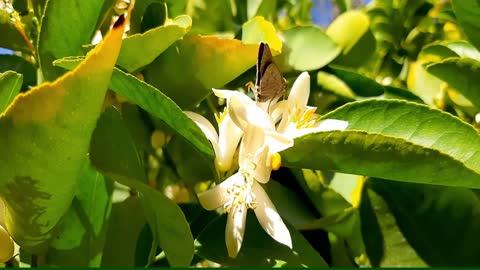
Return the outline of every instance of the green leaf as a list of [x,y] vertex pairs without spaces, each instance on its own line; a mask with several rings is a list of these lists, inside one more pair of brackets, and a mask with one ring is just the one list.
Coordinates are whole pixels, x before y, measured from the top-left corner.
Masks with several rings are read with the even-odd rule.
[[334,63],[339,65],[357,67],[363,64],[375,51],[376,42],[374,37],[369,28],[370,24],[368,16],[364,12],[357,10],[352,10],[344,13],[337,17],[330,25],[326,31],[326,34],[342,49],[342,53],[335,59]]
[[369,100],[360,102],[352,102],[322,117],[326,119],[336,119],[348,121],[347,131],[322,132],[305,136],[295,139],[295,146],[281,153],[285,166],[305,168],[334,170],[338,172],[379,177],[393,180],[451,186],[480,188],[480,158],[478,154],[480,147],[480,137],[473,127],[450,115],[423,105],[395,100]]
[[0,55],[0,72],[5,72],[9,70],[14,71],[23,75],[23,83],[21,89],[26,91],[30,87],[36,86],[37,82],[37,72],[35,66],[21,57],[14,55]]
[[145,66],[150,63],[172,44],[188,32],[191,27],[192,22],[189,16],[184,15],[176,18],[170,23],[150,30],[141,34],[136,34],[124,39],[121,51],[118,59],[117,64],[122,67],[127,71],[131,72]]
[[46,83],[32,89],[25,94],[20,94],[0,117],[0,148],[3,154],[0,158],[0,195],[4,200],[7,208],[6,221],[7,228],[17,243],[27,250],[36,251],[45,248],[46,241],[52,237],[52,229],[68,209],[74,196],[79,174],[87,156],[90,139],[100,112],[114,65],[120,49],[122,36],[127,20],[120,20],[97,48],[90,53],[82,64],[52,83]]
[[153,234],[155,243],[158,243],[165,253],[169,264],[174,267],[184,266],[188,266],[193,257],[194,249],[193,242],[193,238],[184,215],[180,208],[173,202],[167,198],[160,192],[151,188],[145,184],[145,173],[135,144],[118,111],[110,107],[102,115],[99,120],[92,139],[90,151],[90,157],[94,165],[107,176],[116,181],[135,189],[140,192],[140,196],[145,215]]
[[101,174],[91,167],[90,163],[86,163],[79,178],[79,182],[76,196],[71,207],[59,224],[59,231],[51,244],[46,256],[46,265],[50,266],[69,267],[100,267],[106,238],[106,234],[109,221],[111,206],[111,197],[113,189],[113,183],[105,180]]
[[19,92],[22,84],[23,79],[22,75],[12,71],[8,71],[0,74],[0,113],[2,113],[8,106]]
[[137,195],[129,198],[121,202],[113,204],[107,234],[103,257],[102,258],[102,267],[126,267],[145,266],[143,265],[135,265],[135,255],[137,249],[141,249],[146,247],[136,246],[142,230],[146,224],[146,220],[143,212],[141,203]]
[[463,31],[472,43],[474,45],[480,50],[480,27],[478,24],[478,19],[480,16],[480,3],[477,1],[472,1],[452,0],[451,3],[457,19]]
[[225,242],[225,233],[226,215],[223,215],[213,221],[202,231],[196,240],[201,244],[198,248],[198,255],[209,260],[225,266],[236,267],[269,267],[278,266],[299,267],[303,266],[312,267],[327,267],[327,265],[321,256],[317,253],[303,236],[291,226],[287,225],[291,234],[293,246],[293,250],[277,242],[268,235],[262,228],[258,222],[253,212],[249,211],[246,222],[246,228],[243,243],[238,255],[235,259],[229,258]]
[[472,190],[461,188],[444,187],[387,181],[380,179],[371,179],[370,188],[383,198],[394,217],[398,226],[409,244],[415,249],[417,253],[428,264],[435,267],[470,267],[479,265],[480,261],[476,247],[480,237],[480,203],[477,196]]
[[271,44],[281,44],[270,22],[252,19],[251,29],[255,34],[255,44],[247,44],[239,40],[233,39],[221,38],[214,36],[205,36],[189,33],[181,40],[171,46],[144,70],[145,81],[161,90],[182,108],[191,109],[211,93],[211,88],[221,88],[255,65],[258,52],[258,35],[265,38],[260,40]]
[[79,56],[84,55],[82,51],[82,45],[90,43],[96,30],[98,20],[100,16],[105,0],[82,0],[58,1],[48,0],[43,14],[38,39],[38,56],[41,68],[44,78],[48,81],[52,81],[62,74],[63,70],[55,67],[51,64],[54,60],[68,56]]
[[336,76],[323,71],[319,71],[317,74],[317,85],[321,87],[322,90],[326,90],[335,94],[345,99],[350,101],[355,100],[355,95],[350,87],[337,77]]
[[6,8],[2,8],[0,11],[0,33],[2,33],[2,37],[0,40],[0,47],[10,49],[16,51],[20,51],[28,53],[32,53],[28,46],[27,42],[22,34],[18,29],[23,27],[22,23],[17,21],[13,22],[11,16],[8,12]]
[[367,77],[355,72],[344,69],[336,68],[329,68],[328,71],[332,73],[345,82],[357,95],[366,97],[370,97],[382,95],[385,91],[384,86]]
[[186,143],[185,139],[178,136],[173,136],[167,145],[166,149],[169,156],[175,165],[176,171],[180,177],[182,179],[187,183],[194,185],[198,181],[204,181],[213,179],[212,173],[214,170],[212,167],[212,160],[207,160],[201,156],[201,154],[193,148],[190,144]]
[[296,26],[283,32],[285,49],[283,49],[284,53],[282,61],[286,67],[283,69],[291,68],[302,71],[305,70],[314,70],[325,66],[338,56],[341,51],[340,47],[336,45],[334,41],[320,28],[315,26]]
[[306,200],[293,191],[275,181],[270,181],[264,186],[265,190],[280,214],[286,221],[296,227],[296,226],[309,223],[313,221],[316,217],[316,214],[305,201]]
[[[162,120],[201,152],[208,160],[212,160],[211,165],[213,161],[214,154],[211,145],[208,141],[203,133],[193,121],[185,115],[181,109],[169,98],[156,88],[127,73],[115,68],[112,77],[110,84],[110,88],[117,93],[133,102],[146,111]],[[63,59],[55,62],[56,65],[71,69],[78,65],[79,59],[74,58],[72,59]]]
[[247,0],[246,2],[247,18],[251,18],[255,16],[261,16],[265,17],[270,18],[273,16],[277,9],[277,0],[263,1],[265,0]]
[[329,187],[326,183],[329,177],[326,173],[305,169],[291,169],[298,182],[318,211],[324,216],[329,216],[338,214],[351,206],[342,196]]
[[470,101],[478,108],[480,108],[480,93],[477,88],[477,85],[480,85],[480,62],[469,58],[449,58],[442,61],[428,65],[426,67],[428,72],[449,84],[449,86],[454,88]]
[[427,266],[424,261],[420,258],[416,252],[405,239],[397,224],[395,218],[390,211],[388,206],[382,198],[370,188],[368,180],[362,193],[362,199],[360,207],[360,214],[362,227],[361,228],[367,254],[369,258],[370,262],[373,267],[423,267]]
[[[277,52],[282,52],[282,42],[277,35],[273,24],[263,18],[264,17],[257,16],[244,23],[242,26],[242,42],[246,44],[259,44],[260,42],[264,42],[268,43],[271,49]],[[267,0],[262,2],[268,2]],[[272,54],[275,55],[275,52]]]

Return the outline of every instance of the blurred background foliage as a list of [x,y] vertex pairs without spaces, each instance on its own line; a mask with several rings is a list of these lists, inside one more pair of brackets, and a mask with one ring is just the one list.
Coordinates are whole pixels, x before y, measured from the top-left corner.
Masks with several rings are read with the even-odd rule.
[[[480,235],[480,206],[477,190],[460,187],[448,187],[390,181],[366,176],[284,167],[274,173],[265,188],[291,230],[295,251],[289,251],[268,237],[250,213],[242,251],[236,261],[227,257],[224,236],[225,217],[215,212],[205,212],[196,202],[195,193],[207,189],[216,176],[212,172],[211,150],[200,151],[186,141],[187,128],[182,132],[183,119],[168,119],[168,113],[181,111],[173,105],[172,100],[182,109],[202,113],[214,123],[214,114],[223,110],[224,102],[211,95],[211,87],[246,91],[246,84],[255,79],[255,66],[259,41],[268,41],[290,88],[300,71],[309,71],[312,82],[310,105],[318,107],[318,114],[325,114],[349,102],[375,98],[404,100],[440,109],[477,127],[480,98],[477,87],[480,55],[478,23],[480,8],[479,1],[413,0],[136,0],[130,23],[99,119],[90,146],[90,164],[84,165],[72,206],[56,226],[56,237],[40,255],[24,247],[16,248],[19,255],[4,266],[136,266],[323,266],[348,267],[383,266],[479,266],[480,262],[478,243]],[[53,81],[72,67],[107,34],[114,18],[126,9],[129,1],[97,0],[63,2],[56,0],[2,0],[0,4],[0,83],[13,76],[8,69],[22,75],[22,81],[13,96],[46,81]],[[8,93],[0,91],[0,110],[4,110],[11,100],[2,104]],[[89,191],[93,184],[101,188]]]

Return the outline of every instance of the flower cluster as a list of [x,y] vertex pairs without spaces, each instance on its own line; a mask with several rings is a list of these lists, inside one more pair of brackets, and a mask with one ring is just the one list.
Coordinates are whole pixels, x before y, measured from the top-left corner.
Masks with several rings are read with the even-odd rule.
[[[279,168],[281,164],[281,159],[278,153],[292,146],[294,138],[313,132],[346,129],[348,122],[330,119],[318,121],[318,117],[315,113],[316,107],[306,106],[310,92],[310,77],[306,71],[296,79],[287,100],[273,103],[267,102],[260,103],[254,101],[246,95],[237,91],[223,90],[213,90],[215,95],[227,100],[226,110],[217,117],[219,131],[218,133],[210,122],[201,115],[191,112],[185,112],[202,130],[214,148],[215,156],[215,166],[220,173],[236,171],[224,181],[211,189],[198,194],[199,201],[205,209],[212,210],[223,207],[228,216],[226,228],[226,243],[229,256],[235,258],[241,248],[248,209],[253,209],[258,220],[264,230],[275,240],[291,248],[292,242],[290,234],[275,207],[261,185],[267,183],[270,178],[271,171]],[[238,149],[238,163],[235,155]]]

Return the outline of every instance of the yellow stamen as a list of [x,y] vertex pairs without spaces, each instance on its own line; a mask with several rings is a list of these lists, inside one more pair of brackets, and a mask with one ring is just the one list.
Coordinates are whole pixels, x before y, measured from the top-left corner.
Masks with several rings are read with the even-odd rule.
[[275,153],[271,155],[271,166],[272,170],[278,170],[281,166],[281,157],[279,153]]

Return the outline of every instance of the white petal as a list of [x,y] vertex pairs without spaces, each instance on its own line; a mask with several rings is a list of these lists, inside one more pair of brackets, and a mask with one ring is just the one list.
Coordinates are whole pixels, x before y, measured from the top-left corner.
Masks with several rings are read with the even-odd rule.
[[218,208],[223,206],[228,198],[226,197],[227,193],[227,189],[240,182],[244,180],[240,173],[236,173],[231,176],[224,181],[213,188],[198,194],[199,201],[203,208],[207,210],[214,210]]
[[227,99],[227,100],[229,99],[233,96],[244,96],[249,99],[250,99],[248,96],[238,91],[230,90],[226,90],[216,89],[212,88],[212,90],[217,97]]
[[256,165],[253,174],[253,178],[254,176],[255,180],[261,183],[267,183],[270,179],[271,171],[270,160],[268,157],[269,153],[269,149],[268,145],[265,145],[259,149],[255,155],[254,160],[254,161]]
[[237,208],[233,209],[228,215],[225,233],[226,244],[229,256],[233,258],[237,256],[240,249],[242,245],[244,235],[246,220],[247,213],[247,209],[245,204],[237,205]]
[[252,125],[247,125],[244,133],[242,141],[240,145],[239,156],[239,166],[244,168],[244,169],[248,167],[254,160],[254,155],[258,150],[264,143],[265,136],[262,128]]
[[218,144],[218,135],[213,125],[203,116],[197,113],[189,111],[184,111],[184,112],[189,118],[193,120],[202,131],[210,142],[211,142],[214,149],[216,155],[218,155],[219,151]]
[[307,71],[300,74],[300,75],[296,80],[293,85],[288,98],[289,103],[294,104],[296,104],[301,107],[306,106],[307,104],[310,92],[310,77]]
[[269,145],[270,153],[277,153],[282,151],[293,146],[294,142],[293,141],[289,136],[272,131],[265,131],[265,144]]
[[326,120],[322,120],[317,123],[315,128],[319,130],[317,131],[327,131],[340,130],[344,130],[347,128],[348,124],[348,122],[347,121],[332,119],[324,119]]
[[268,196],[262,187],[256,182],[254,182],[253,187],[253,191],[256,196],[257,205],[254,210],[258,220],[263,229],[274,239],[278,242],[292,248],[292,242],[291,238],[290,233]]
[[221,171],[227,171],[231,168],[232,164],[232,160],[235,152],[237,148],[238,144],[243,133],[242,130],[235,125],[230,117],[227,113],[219,124],[219,139],[218,143],[220,151],[216,157],[216,164],[217,168]]
[[270,116],[263,110],[260,107],[256,106],[253,100],[236,95],[232,95],[228,103],[228,112],[235,124],[243,130],[246,130],[247,125],[251,124],[265,129],[272,130],[275,128],[274,124]]
[[274,123],[277,123],[280,118],[282,115],[287,105],[287,100],[283,100],[275,104],[275,106],[270,109],[270,115]]

